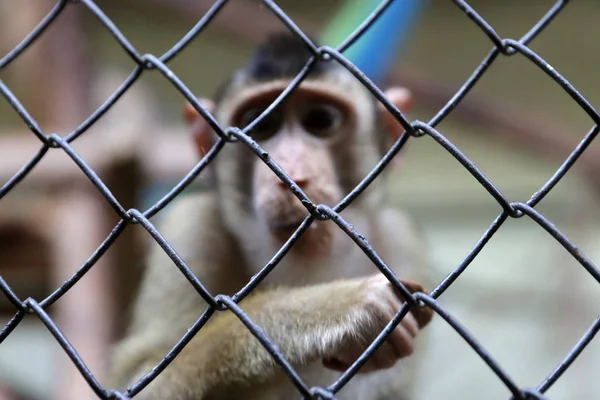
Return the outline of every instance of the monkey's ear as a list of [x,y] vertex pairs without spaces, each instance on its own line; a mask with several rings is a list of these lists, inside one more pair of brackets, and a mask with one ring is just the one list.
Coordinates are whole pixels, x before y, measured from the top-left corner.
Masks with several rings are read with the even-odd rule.
[[[192,137],[199,157],[203,157],[212,145],[212,130],[206,121],[190,103],[187,103],[184,108],[183,117],[186,122],[191,129]],[[214,111],[214,104],[210,99],[200,98],[199,101],[207,110],[211,115]]]
[[[405,115],[411,111],[412,107],[412,96],[410,91],[403,87],[391,87],[384,93],[391,103],[393,104]],[[378,103],[379,110],[385,129],[388,134],[391,141],[394,142],[398,139],[404,130],[402,126],[386,108],[380,103]]]
[[[403,127],[389,111],[380,103],[378,103],[378,110],[388,141],[390,147],[394,144],[404,131]],[[411,93],[407,88],[401,87],[391,87],[385,91],[385,95],[393,105],[401,111],[405,115],[411,111],[412,107],[412,97]],[[398,162],[399,156],[396,156],[391,162],[395,164]]]

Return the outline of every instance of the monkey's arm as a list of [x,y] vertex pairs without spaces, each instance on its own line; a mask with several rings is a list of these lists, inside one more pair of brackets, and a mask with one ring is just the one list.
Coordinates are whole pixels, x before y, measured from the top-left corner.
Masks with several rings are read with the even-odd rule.
[[[239,304],[252,320],[263,328],[268,337],[277,345],[283,357],[293,365],[300,365],[320,360],[343,369],[356,359],[390,319],[402,304],[385,278],[378,276],[374,278],[339,281],[302,288],[277,288],[254,294]],[[281,381],[277,378],[279,370],[272,358],[260,343],[232,312],[226,311],[214,317],[196,336],[173,362],[139,395],[143,399],[204,399],[216,394],[227,397],[246,389],[266,387],[271,383]],[[387,368],[398,359],[412,354],[412,341],[418,330],[429,322],[431,315],[427,308],[408,315],[392,333],[379,353],[375,353],[367,369]],[[166,350],[147,348],[137,360],[135,379],[152,368],[165,354]],[[405,282],[411,291],[422,291],[420,284]]]

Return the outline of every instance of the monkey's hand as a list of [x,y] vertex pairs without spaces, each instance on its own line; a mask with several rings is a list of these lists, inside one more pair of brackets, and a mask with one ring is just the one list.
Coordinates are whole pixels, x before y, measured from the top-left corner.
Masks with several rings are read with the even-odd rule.
[[[404,302],[399,293],[383,275],[379,275],[358,281],[358,286],[355,299],[357,303],[354,308],[352,318],[355,322],[355,327],[343,336],[343,342],[332,356],[323,359],[323,364],[330,369],[345,371],[365,350],[402,307]],[[421,328],[428,324],[433,315],[432,309],[427,308],[414,309],[406,315],[377,350],[370,356],[359,372],[364,373],[391,367],[401,358],[409,356],[414,352],[414,341]],[[401,280],[411,293],[425,291],[421,285],[413,281]]]
[[[239,304],[252,320],[263,328],[268,337],[277,345],[280,352],[293,366],[322,361],[329,368],[344,370],[362,353],[402,306],[404,300],[382,274],[375,277],[337,281],[299,288],[279,287],[255,293]],[[241,388],[269,386],[282,379],[272,357],[232,312],[223,312],[213,318],[159,376],[144,390],[143,399],[189,398],[200,399],[223,393],[234,393]],[[409,356],[413,352],[415,335],[431,320],[432,312],[429,308],[411,310],[391,333],[384,344],[371,356],[361,372],[371,371],[392,366],[398,359]],[[159,362],[168,349],[137,338],[127,354],[134,354],[135,362],[129,361],[129,365],[138,371],[131,383]],[[403,280],[404,285],[412,292],[424,291],[419,283]]]

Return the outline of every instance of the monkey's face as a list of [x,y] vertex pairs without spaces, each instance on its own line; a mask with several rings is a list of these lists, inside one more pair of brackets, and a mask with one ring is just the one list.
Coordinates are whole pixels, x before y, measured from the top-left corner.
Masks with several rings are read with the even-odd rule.
[[[384,108],[376,105],[371,94],[350,74],[337,71],[303,83],[277,107],[248,132],[309,198],[313,203],[334,206],[366,176],[382,157],[387,140],[399,137],[402,128]],[[279,245],[290,236],[308,214],[307,209],[265,163],[244,144],[227,144],[215,161],[221,208],[226,222],[235,233],[240,222],[249,227],[243,232],[266,230]],[[258,83],[234,79],[215,104],[207,100],[201,100],[205,107],[213,113],[221,126],[234,126],[244,128],[254,121],[290,83],[289,78]],[[327,255],[336,226],[330,221],[315,221],[294,248],[305,254]],[[203,154],[211,145],[212,130],[190,105],[185,115],[192,128],[199,153]],[[396,88],[386,94],[398,108],[403,109],[411,97],[405,89]],[[376,192],[362,194],[355,204],[368,198]],[[252,238],[241,237],[245,244],[250,245]]]
[[[314,203],[332,206],[339,202],[343,195],[336,167],[337,150],[342,142],[350,140],[355,128],[355,119],[349,105],[340,100],[312,91],[299,90],[248,133],[269,153],[274,160]],[[279,241],[285,241],[301,223],[308,213],[306,208],[282,181],[256,156],[252,166],[252,207],[256,215],[266,226],[274,238]],[[245,127],[264,111],[278,93],[274,92],[255,98],[239,107],[231,120],[235,126]],[[304,235],[302,241],[308,241],[315,245],[317,241],[326,249],[331,237],[332,223],[315,222]]]

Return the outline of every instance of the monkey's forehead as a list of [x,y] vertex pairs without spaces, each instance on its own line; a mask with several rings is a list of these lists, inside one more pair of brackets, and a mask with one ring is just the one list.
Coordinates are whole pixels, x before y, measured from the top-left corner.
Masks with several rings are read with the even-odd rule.
[[[367,101],[370,94],[366,88],[352,75],[348,72],[337,71],[337,73],[325,74],[315,77],[309,77],[302,82],[291,94],[292,97],[296,91],[303,92],[309,92],[320,96],[331,97],[350,106],[360,101]],[[224,104],[218,108],[230,110],[234,110],[258,97],[271,96],[276,96],[289,87],[294,78],[286,78],[276,79],[268,81],[256,82],[249,81],[246,77],[239,75],[233,79],[227,94],[223,99]]]

